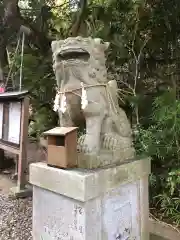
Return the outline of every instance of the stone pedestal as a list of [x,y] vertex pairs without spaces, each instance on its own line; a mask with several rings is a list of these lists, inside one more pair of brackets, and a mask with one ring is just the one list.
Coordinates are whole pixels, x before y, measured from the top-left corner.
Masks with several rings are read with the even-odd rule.
[[149,231],[148,227],[149,217],[148,192],[148,176],[150,172],[150,160],[144,159],[127,163],[117,166],[112,166],[107,168],[92,170],[84,170],[80,169],[68,170],[63,170],[49,167],[44,163],[35,163],[30,166],[30,182],[33,186],[33,240],[124,240],[149,240]]

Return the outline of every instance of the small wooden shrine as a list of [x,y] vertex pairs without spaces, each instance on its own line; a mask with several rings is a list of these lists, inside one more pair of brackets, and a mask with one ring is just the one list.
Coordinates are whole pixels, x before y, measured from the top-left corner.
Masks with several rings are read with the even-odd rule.
[[47,136],[47,143],[48,161],[48,165],[60,168],[72,168],[77,166],[77,127],[57,127],[55,128],[50,130],[44,133],[45,136]]

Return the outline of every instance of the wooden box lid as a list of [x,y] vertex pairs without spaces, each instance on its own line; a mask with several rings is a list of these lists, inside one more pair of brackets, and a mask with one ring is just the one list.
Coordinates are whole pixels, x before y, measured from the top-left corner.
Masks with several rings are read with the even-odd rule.
[[72,132],[77,130],[79,128],[75,127],[57,127],[55,128],[54,128],[48,131],[44,132],[44,135],[47,136],[64,136]]

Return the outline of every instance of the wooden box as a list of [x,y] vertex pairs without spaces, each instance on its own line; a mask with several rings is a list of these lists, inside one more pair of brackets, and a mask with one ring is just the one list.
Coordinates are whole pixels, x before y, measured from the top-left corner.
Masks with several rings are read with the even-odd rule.
[[47,145],[48,161],[48,165],[51,166],[62,168],[69,168],[76,167],[77,165],[77,128],[75,127],[57,127],[55,128],[50,130],[44,133],[45,136],[47,136]]

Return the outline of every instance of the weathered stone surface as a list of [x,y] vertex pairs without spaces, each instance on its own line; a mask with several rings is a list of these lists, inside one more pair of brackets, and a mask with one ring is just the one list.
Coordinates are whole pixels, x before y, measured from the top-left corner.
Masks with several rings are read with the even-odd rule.
[[[78,164],[80,168],[95,168],[100,167],[114,163],[119,163],[129,159],[133,159],[135,152],[132,144],[131,129],[130,124],[124,111],[118,106],[118,89],[116,81],[109,81],[107,76],[105,53],[110,43],[104,42],[100,39],[76,37],[52,42],[53,60],[53,66],[56,77],[58,89],[58,94],[59,98],[56,98],[56,102],[59,107],[57,107],[59,114],[60,126],[70,127],[75,125],[82,129],[86,125],[86,133],[79,138],[79,143],[78,148],[80,153]],[[66,98],[66,110],[62,112],[60,106],[63,98]],[[82,108],[82,99],[84,94],[87,95],[87,99],[88,105]]]
[[155,240],[179,240],[180,238],[180,232],[176,229],[169,225],[165,223],[156,221],[152,219],[150,219],[149,224],[150,233],[153,235],[150,239]]
[[43,239],[48,240],[54,239],[55,240],[116,240],[149,240],[148,225],[148,218],[149,212],[148,203],[143,202],[148,198],[142,194],[148,193],[148,183],[147,179],[150,172],[150,160],[140,160],[125,164],[105,169],[89,170],[65,170],[55,169],[39,163],[31,165],[30,172],[30,181],[33,185],[33,240]]
[[109,168],[100,169],[92,170],[76,169],[72,170],[66,170],[54,168],[48,166],[44,163],[34,163],[30,165],[30,182],[34,185],[54,192],[80,201],[84,202],[97,197],[111,189],[115,188],[119,185],[134,181],[148,175],[150,172],[150,160],[144,159],[143,160],[133,161],[127,164],[120,165]]

